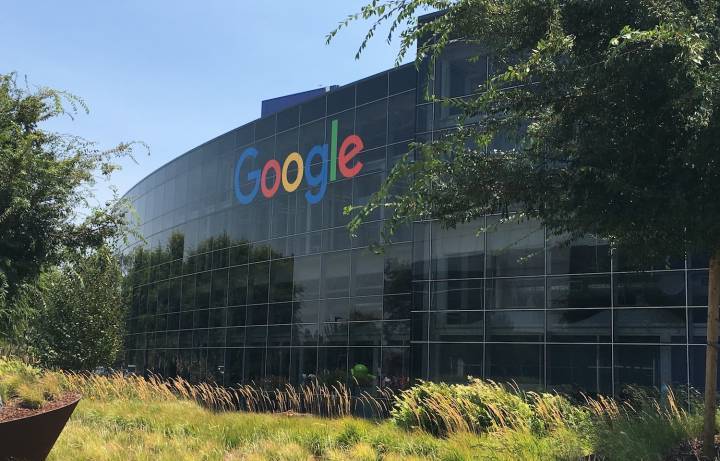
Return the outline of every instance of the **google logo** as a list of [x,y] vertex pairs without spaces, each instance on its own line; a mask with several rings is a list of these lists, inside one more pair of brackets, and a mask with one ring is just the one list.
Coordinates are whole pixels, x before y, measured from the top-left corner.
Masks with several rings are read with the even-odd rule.
[[[244,193],[241,189],[241,173],[246,160],[256,158],[259,153],[256,148],[250,147],[244,150],[237,161],[234,171],[234,192],[237,199],[241,204],[248,204],[252,202],[260,191],[265,198],[272,198],[282,186],[286,192],[293,192],[299,188],[303,178],[310,187],[305,193],[306,200],[311,204],[315,204],[321,201],[326,192],[329,181],[336,181],[338,171],[346,178],[351,178],[358,174],[363,168],[363,163],[358,160],[350,167],[350,162],[363,150],[364,144],[361,138],[354,134],[347,136],[338,147],[338,120],[333,120],[331,124],[331,137],[330,144],[316,145],[309,150],[305,159],[297,152],[293,152],[287,155],[282,165],[275,159],[268,160],[261,169],[254,169],[248,172],[245,177],[248,182],[253,184],[252,189],[249,193]],[[319,173],[314,173],[310,166],[318,162],[321,167]]]

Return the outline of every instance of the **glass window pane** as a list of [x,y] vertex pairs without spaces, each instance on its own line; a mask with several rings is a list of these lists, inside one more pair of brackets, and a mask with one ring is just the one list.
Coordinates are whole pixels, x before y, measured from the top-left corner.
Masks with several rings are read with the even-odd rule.
[[389,72],[389,80],[390,94],[398,93],[415,88],[417,80],[417,71],[414,64],[409,64],[393,70]]
[[284,302],[282,303],[274,303],[269,306],[268,324],[287,324],[291,323],[293,315],[293,303],[289,302]]
[[[350,386],[354,388],[365,389],[370,392],[375,391],[376,387],[380,384],[378,379],[381,374],[381,348],[377,347],[356,347],[348,349],[348,362],[349,372],[348,377]],[[361,372],[354,375],[352,371],[355,367],[367,369],[368,373]]]
[[467,312],[434,312],[430,313],[430,341],[441,342],[481,342],[483,338],[483,312],[465,311]]
[[293,303],[293,323],[317,323],[319,318],[320,305],[323,301],[313,300],[306,300]]
[[355,88],[354,84],[329,92],[327,96],[327,114],[330,115],[351,108],[355,105]]
[[321,306],[320,319],[321,322],[340,322],[349,320],[350,303],[348,298],[340,298],[338,299],[328,299],[322,302]]
[[411,91],[403,94],[391,97],[388,103],[388,143],[393,143],[413,139],[415,132],[415,119],[414,115],[415,109],[415,93]]
[[385,296],[384,299],[383,311],[384,319],[389,320],[409,319],[412,306],[412,296],[408,294],[404,295],[397,295]]
[[246,346],[260,347],[264,347],[266,343],[268,327],[266,326],[250,326],[245,328],[246,340]]
[[243,363],[244,349],[229,349],[226,351],[225,362],[225,382],[227,386],[234,386],[242,383],[243,377],[242,375],[243,371]]
[[611,324],[612,318],[610,309],[602,310],[559,310],[547,312],[547,341],[552,342],[610,342],[611,334]]
[[[234,327],[227,329],[226,337],[226,341],[227,347],[243,347],[245,342],[245,327]],[[230,351],[227,352],[230,353]]]
[[615,342],[634,343],[686,343],[686,315],[685,308],[670,309],[666,308],[658,309],[644,308],[642,309],[616,309],[614,313],[615,317],[614,324]]
[[483,280],[479,279],[473,280],[452,280],[432,282],[431,301],[431,309],[436,310],[478,310],[483,308]]
[[708,270],[701,270],[699,271],[688,271],[688,280],[689,298],[688,302],[690,306],[708,306]]
[[319,297],[320,291],[321,255],[313,255],[315,256],[299,257],[294,260],[295,267],[293,272],[294,294],[295,299],[299,300],[306,299],[315,299]]
[[367,250],[354,250],[352,254],[352,275],[351,279],[352,287],[351,293],[353,296],[376,295],[382,295],[384,278],[383,272],[384,260],[383,255],[379,255]]
[[382,322],[349,322],[349,344],[352,346],[381,346],[382,330]]
[[239,267],[234,267],[229,270],[229,282],[228,305],[238,305],[245,304],[247,296],[247,282],[248,266],[243,266]]
[[356,132],[362,139],[366,150],[385,145],[387,142],[387,100],[385,99],[356,108]]
[[345,251],[329,253],[322,255],[322,268],[323,276],[321,280],[322,287],[321,292],[321,297],[330,298],[344,297],[349,295],[350,277],[350,252]]
[[522,388],[536,389],[542,386],[543,382],[544,358],[544,346],[540,344],[536,345],[530,344],[486,344],[486,378],[501,382],[515,382]]
[[581,392],[588,394],[595,394],[599,393],[607,395],[612,394],[612,377],[611,368],[612,358],[610,345],[574,345],[547,345],[547,387],[554,391],[570,394]]
[[210,304],[211,280],[211,272],[202,272],[197,275],[196,294],[196,308],[207,308]]
[[227,308],[217,308],[209,310],[209,327],[222,327],[226,326],[227,318]]
[[287,301],[291,301],[293,298],[293,258],[275,260],[271,262],[270,269],[270,302]]
[[296,385],[308,385],[313,384],[317,374],[317,348],[300,347],[302,348],[292,348],[291,352],[290,375],[291,384]]
[[432,223],[432,263],[434,278],[440,279],[455,278],[483,278],[484,266],[484,234],[479,232],[484,223],[480,222],[469,223],[459,224],[455,229],[442,229],[438,223]]
[[544,274],[544,230],[534,221],[512,222],[503,222],[497,217],[487,217],[487,253],[488,275],[496,277],[501,276],[537,275]]
[[364,104],[387,96],[388,88],[388,74],[385,72],[379,75],[369,78],[362,81],[357,84],[357,105]]
[[324,117],[325,111],[326,98],[323,94],[323,96],[316,98],[302,104],[300,109],[300,113],[301,123],[304,124],[318,119]]
[[292,346],[317,346],[318,342],[318,324],[297,324],[292,326],[293,330],[292,337]]
[[430,378],[434,380],[452,383],[455,382],[466,382],[468,376],[479,377],[483,376],[483,344],[430,344],[430,361],[429,365],[430,371]]
[[268,337],[267,341],[268,347],[275,346],[290,346],[291,336],[291,325],[274,325],[272,326],[268,326]]
[[350,302],[350,320],[357,321],[382,320],[383,311],[382,296],[367,296],[365,297],[360,297],[352,298]]
[[672,272],[638,273],[622,273],[614,275],[614,284],[615,306],[676,306],[685,305],[685,271],[674,271]]
[[297,106],[292,106],[278,113],[277,114],[277,130],[278,132],[287,130],[294,127],[298,125],[299,119],[300,107],[296,105]]
[[411,272],[412,256],[412,244],[396,244],[385,247],[384,294],[407,293],[411,292],[412,270]]
[[457,43],[446,48],[436,66],[435,94],[441,97],[458,97],[472,94],[483,89],[486,83],[488,74],[487,63],[487,57],[482,55],[482,50],[474,46],[470,46],[466,43]]
[[393,389],[404,389],[409,387],[411,376],[410,372],[411,358],[410,348],[383,348],[382,353],[382,368],[380,385],[384,387],[389,387]]
[[249,266],[248,289],[248,304],[264,303],[268,302],[269,274],[269,263],[261,263],[257,264],[253,264]]
[[590,275],[570,276],[548,277],[548,308],[588,308],[611,307],[611,299],[610,274],[606,275]]
[[228,270],[226,269],[212,271],[212,282],[211,305],[214,307],[219,307],[228,305],[227,301],[228,299]]
[[320,325],[319,334],[319,344],[325,346],[346,346],[348,339],[348,322],[340,322],[338,323],[324,323]]
[[407,321],[387,321],[382,323],[383,335],[382,342],[383,346],[410,346],[410,340],[411,322],[406,320]]
[[348,356],[346,347],[320,347],[318,350],[318,377],[321,382],[330,385],[337,383],[346,383],[348,378]]
[[543,309],[545,306],[545,282],[544,278],[536,277],[528,278],[514,278],[492,279],[486,280],[487,309]]
[[590,237],[580,239],[567,244],[564,237],[552,237],[548,239],[548,271],[553,274],[610,272],[610,249],[609,244]]
[[657,389],[662,389],[667,386],[683,386],[687,384],[687,346],[620,345],[616,345],[614,355],[615,379],[615,392],[622,396],[626,385],[653,387]]
[[257,384],[262,383],[265,375],[264,370],[266,356],[265,355],[266,350],[263,346],[262,348],[249,348],[245,349],[244,362],[244,384]]
[[[328,186],[325,197],[323,198],[322,205],[324,209],[323,218],[324,226],[331,227],[345,226],[349,221],[350,217],[344,213],[344,208],[352,203],[352,181],[346,179],[330,183]],[[348,230],[344,228],[339,230],[348,234]],[[342,249],[340,248],[331,248],[334,249]]]
[[275,113],[264,118],[257,120],[255,126],[255,139],[260,140],[269,136],[272,136],[275,132]]
[[545,326],[545,315],[544,311],[490,311],[486,313],[486,333],[488,341],[523,342],[523,341],[532,342],[544,340]]
[[190,310],[195,308],[195,275],[190,275],[188,276],[184,276],[182,280],[182,310]]
[[320,120],[300,127],[299,142],[299,152],[304,156],[316,145],[322,145],[325,141],[325,124],[323,120]]

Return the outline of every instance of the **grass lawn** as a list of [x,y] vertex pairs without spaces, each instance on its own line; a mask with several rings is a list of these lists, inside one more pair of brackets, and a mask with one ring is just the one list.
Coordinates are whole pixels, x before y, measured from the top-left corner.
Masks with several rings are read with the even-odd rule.
[[379,424],[355,418],[327,419],[302,415],[277,415],[229,412],[214,413],[190,401],[159,401],[119,400],[111,401],[83,400],[50,455],[50,460],[265,460],[306,460],[311,459],[356,460],[395,459],[472,459],[472,446],[477,443],[478,436],[465,435],[442,439],[423,433],[409,434],[387,422]]
[[[58,395],[64,391],[79,392],[84,396],[51,453],[49,460],[431,460],[459,461],[464,460],[559,460],[578,461],[592,455],[603,461],[664,460],[680,445],[697,437],[702,425],[701,407],[694,402],[689,410],[671,393],[658,399],[645,394],[624,402],[602,397],[574,403],[561,395],[527,392],[490,382],[471,379],[465,386],[423,382],[395,397],[392,418],[375,421],[349,417],[351,400],[344,386],[317,386],[268,390],[246,386],[227,389],[207,384],[191,384],[184,380],[114,375],[109,377],[38,370],[24,364],[0,357],[0,397],[28,400],[34,393]],[[297,412],[308,410],[337,416],[323,418]],[[242,409],[246,411],[214,411],[207,408]]]

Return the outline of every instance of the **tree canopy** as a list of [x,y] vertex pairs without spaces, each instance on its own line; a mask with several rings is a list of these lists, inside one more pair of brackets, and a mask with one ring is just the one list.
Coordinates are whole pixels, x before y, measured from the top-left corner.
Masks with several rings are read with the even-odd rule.
[[[429,66],[431,83],[435,63],[456,40],[478,45],[478,53],[491,57],[496,72],[469,97],[440,100],[463,111],[459,126],[417,147],[417,152],[394,168],[384,186],[350,223],[354,229],[377,207],[390,206],[389,232],[401,221],[432,218],[450,227],[492,213],[537,219],[552,234],[567,236],[568,241],[589,234],[605,239],[639,265],[666,256],[684,256],[691,253],[709,254],[708,324],[706,357],[704,455],[714,456],[720,278],[720,0],[710,0],[374,0],[329,35],[328,40],[356,18],[374,20],[359,53],[383,23],[390,23],[390,34],[400,33],[400,60],[416,42],[418,64]],[[415,14],[434,8],[442,12],[418,21]],[[408,188],[393,187],[407,181]]]
[[[691,250],[708,251],[720,247],[720,132],[718,112],[720,81],[720,26],[717,1],[649,0],[506,0],[410,1],[372,2],[359,15],[390,22],[401,35],[403,54],[418,41],[418,59],[433,63],[455,40],[476,43],[495,61],[498,72],[469,98],[443,100],[463,110],[462,127],[420,147],[414,159],[404,162],[389,176],[388,183],[354,221],[355,226],[374,208],[387,204],[394,206],[394,225],[399,221],[433,217],[451,225],[493,212],[510,212],[538,219],[553,233],[576,237],[592,233],[644,259],[654,256],[682,255]],[[445,13],[419,23],[413,16],[424,7],[443,8]],[[390,195],[391,184],[413,178],[403,193]],[[514,140],[512,149],[499,147],[498,138]]]
[[25,322],[27,312],[22,309],[23,303],[14,302],[25,289],[36,281],[42,271],[60,263],[69,252],[82,254],[122,238],[129,229],[129,210],[124,201],[116,198],[100,206],[92,203],[92,189],[98,176],[109,176],[117,167],[112,161],[120,156],[131,155],[134,143],[122,144],[108,150],[102,150],[94,143],[76,136],[60,134],[45,129],[46,122],[59,116],[71,116],[87,109],[83,101],[72,94],[47,88],[34,88],[19,85],[15,74],[0,75],[0,191],[0,337],[10,338]]

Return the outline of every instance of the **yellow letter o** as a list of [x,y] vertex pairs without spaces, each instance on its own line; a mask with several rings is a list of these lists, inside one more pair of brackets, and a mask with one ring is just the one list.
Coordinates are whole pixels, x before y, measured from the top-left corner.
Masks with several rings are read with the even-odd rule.
[[[293,192],[298,188],[303,178],[304,173],[302,156],[296,152],[292,152],[285,160],[282,169],[282,182],[284,189],[288,192]],[[291,183],[287,177],[289,166],[291,162],[295,162],[297,165],[297,174],[295,180]]]

